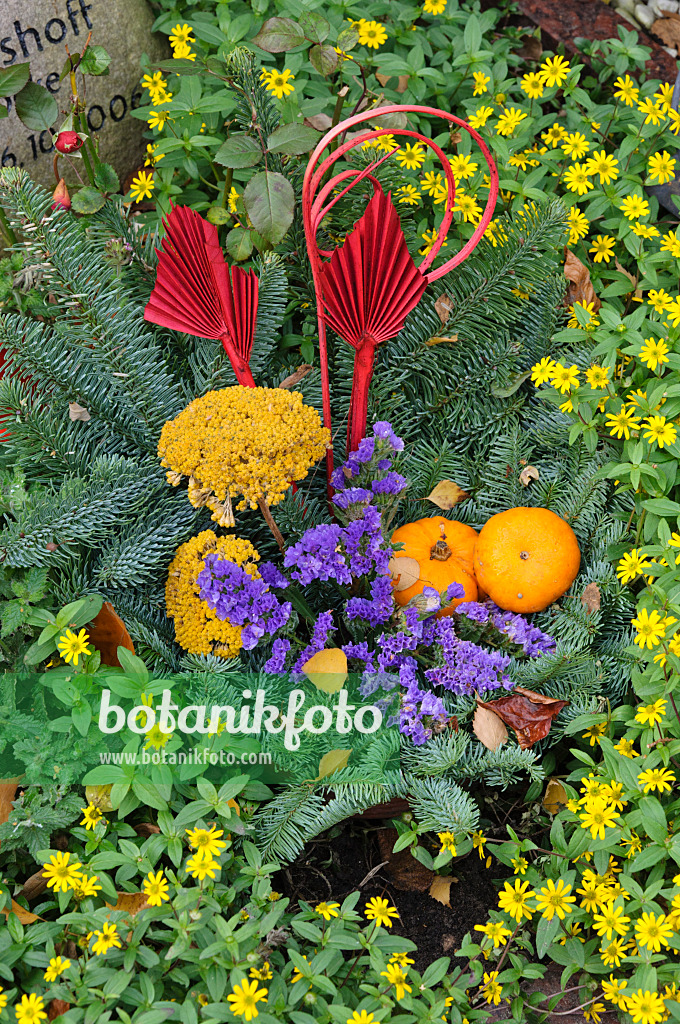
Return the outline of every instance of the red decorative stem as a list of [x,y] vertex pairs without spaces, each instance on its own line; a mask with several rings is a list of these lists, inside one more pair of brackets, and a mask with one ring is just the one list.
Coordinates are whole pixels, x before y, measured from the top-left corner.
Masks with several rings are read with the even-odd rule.
[[220,339],[230,362],[235,375],[239,383],[243,386],[254,388],[256,385],[249,364],[237,351],[231,339],[230,335],[225,333]]
[[354,362],[352,393],[348,422],[347,441],[347,452],[356,450],[366,431],[369,388],[373,374],[376,343],[372,337],[365,337],[356,350]]

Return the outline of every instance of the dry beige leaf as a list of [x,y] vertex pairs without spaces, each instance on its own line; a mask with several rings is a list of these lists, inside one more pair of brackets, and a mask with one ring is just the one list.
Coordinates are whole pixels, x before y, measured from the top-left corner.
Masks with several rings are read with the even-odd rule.
[[680,20],[676,20],[672,18],[661,18],[654,22],[651,28],[652,33],[662,39],[665,45],[670,47],[677,48],[680,44]]
[[383,87],[394,77],[398,77],[398,83],[396,89],[397,94],[405,92],[408,87],[409,79],[409,75],[402,75],[398,76],[381,74],[382,73],[376,73],[376,78]]
[[437,313],[443,325],[447,323],[453,309],[453,301],[446,295],[441,295],[436,300],[434,306]]
[[29,901],[35,898],[44,892],[47,888],[47,881],[42,868],[27,879],[19,893],[20,896],[24,897]]
[[591,581],[585,588],[581,597],[581,602],[589,613],[600,610],[601,604],[601,594],[597,584]]
[[602,304],[595,293],[590,277],[589,269],[578,259],[572,251],[566,248],[564,270],[566,279],[570,282],[565,298],[565,303],[570,306],[576,302],[584,304],[593,303],[596,312]]
[[516,52],[524,61],[537,61],[542,56],[543,50],[543,45],[541,39],[532,34],[523,38],[521,47]]
[[11,901],[11,911],[4,907],[1,912],[2,912],[7,920],[10,912],[15,913],[22,925],[25,925],[33,923],[38,920],[44,920],[44,919],[24,908],[13,899]]
[[325,132],[332,127],[332,118],[327,114],[323,113],[319,113],[304,118],[304,123],[306,126],[314,128],[322,132]]
[[473,721],[473,731],[480,741],[489,749],[494,751],[509,740],[506,726],[494,712],[484,707],[477,706]]
[[64,1014],[70,1009],[70,1003],[66,1002],[66,1001],[54,998],[50,1000],[47,1009],[48,1021],[51,1022],[57,1019]]
[[538,469],[534,466],[528,465],[520,473],[519,480],[523,487],[527,487],[532,480],[538,480],[540,476]]
[[450,132],[450,141],[452,145],[458,145],[462,140],[462,133],[458,131]]
[[426,499],[437,505],[440,509],[445,510],[451,509],[459,502],[469,498],[469,494],[453,481],[445,479],[439,482],[433,489]]
[[451,908],[450,897],[450,893],[453,877],[449,876],[436,875],[433,880],[429,890],[429,895],[436,900],[445,906]]
[[392,579],[396,581],[394,587],[395,591],[401,592],[408,589],[416,583],[420,577],[420,566],[416,559],[408,556],[395,556],[388,562],[388,567],[392,575]]
[[542,803],[543,808],[550,814],[555,815],[566,806],[568,798],[565,788],[559,780],[555,778],[551,778],[548,782]]
[[285,378],[278,386],[279,388],[286,389],[297,385],[312,369],[312,364],[302,364],[294,373]]
[[110,796],[112,788],[112,784],[107,784],[103,785],[90,785],[86,787],[85,793],[87,801],[103,812],[108,812],[114,809],[111,802]]
[[143,909],[149,906],[146,894],[142,892],[135,892],[131,893],[125,892],[118,892],[115,906],[107,902],[105,904],[108,908],[119,911],[124,911],[130,914],[130,916],[134,916]]
[[426,340],[425,344],[430,347],[443,343],[456,343],[459,339],[458,333],[450,336],[434,336]]
[[311,682],[319,689],[328,693],[338,692],[342,687],[347,677],[348,672],[347,665],[347,658],[343,651],[338,648],[332,648],[319,651],[303,665],[302,670]]
[[87,422],[91,419],[91,415],[87,409],[76,402],[69,402],[69,417],[71,421],[80,421]]
[[615,266],[617,271],[621,273],[629,279],[632,285],[631,292],[633,292],[637,298],[642,298],[642,290],[637,287],[638,282],[638,278],[635,276],[622,265],[616,257],[615,260]]

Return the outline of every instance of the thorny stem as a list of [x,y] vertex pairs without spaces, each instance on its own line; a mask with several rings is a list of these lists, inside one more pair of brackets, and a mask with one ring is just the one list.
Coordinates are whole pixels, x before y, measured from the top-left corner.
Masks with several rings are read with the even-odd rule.
[[285,553],[285,544],[284,539],[277,525],[274,520],[267,502],[264,498],[259,498],[258,503],[260,510],[276,541],[281,553]]

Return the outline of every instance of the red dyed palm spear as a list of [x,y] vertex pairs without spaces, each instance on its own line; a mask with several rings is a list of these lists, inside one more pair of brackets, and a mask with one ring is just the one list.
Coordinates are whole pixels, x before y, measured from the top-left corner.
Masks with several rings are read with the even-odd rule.
[[[427,273],[445,240],[452,219],[455,200],[455,183],[448,159],[439,146],[429,138],[407,129],[378,129],[341,143],[322,161],[321,156],[329,144],[355,126],[378,117],[378,111],[364,111],[338,124],[321,139],[310,159],[303,182],[303,219],[317,296],[324,425],[331,428],[329,379],[325,327],[329,326],[355,349],[354,375],[348,426],[348,450],[353,450],[366,433],[368,391],[377,345],[397,335],[429,284],[462,262],[477,245],[492,217],[498,191],[498,174],[487,147],[477,132],[456,116],[430,107],[395,106],[380,108],[379,115],[411,112],[441,118],[466,130],[480,146],[489,169],[489,196],[479,225],[461,250],[438,269]],[[443,219],[432,246],[418,268],[409,254],[396,210],[371,172],[398,150],[398,146],[363,169],[349,169],[329,177],[333,164],[354,147],[384,135],[405,135],[432,149],[440,161],[448,189]],[[367,178],[375,190],[366,210],[338,250],[331,253],[318,248],[316,238],[321,223],[335,205],[352,187]],[[332,470],[332,452],[327,457],[328,479]]]
[[164,222],[166,234],[160,249],[156,283],[145,310],[144,318],[153,323],[190,334],[221,341],[240,385],[255,387],[249,363],[254,336],[258,301],[258,278],[253,271],[246,272],[240,267],[228,268],[218,241],[217,228],[190,208],[174,206]]

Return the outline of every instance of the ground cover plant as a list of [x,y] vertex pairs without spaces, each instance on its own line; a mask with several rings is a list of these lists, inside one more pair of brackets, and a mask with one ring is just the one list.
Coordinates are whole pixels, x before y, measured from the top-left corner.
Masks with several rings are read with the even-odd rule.
[[[669,87],[639,74],[645,55],[634,33],[582,48],[587,66],[538,49],[502,10],[446,3],[374,5],[369,13],[329,4],[322,13],[287,1],[272,5],[168,6],[156,24],[170,36],[174,59],[146,72],[148,159],[124,202],[106,194],[98,212],[77,219],[17,171],[4,171],[0,192],[24,268],[39,267],[46,304],[14,294],[0,330],[9,361],[0,392],[7,428],[3,533],[3,742],[17,772],[26,771],[46,731],[51,738],[0,835],[15,895],[35,862],[66,869],[60,898],[32,907],[48,924],[8,917],[7,946],[32,969],[9,993],[20,1020],[41,1019],[37,1000],[62,999],[73,1022],[113,1010],[119,1019],[297,1018],[369,1022],[394,1017],[477,1021],[506,999],[515,1020],[538,1020],[562,998],[526,990],[550,960],[564,968],[560,987],[575,989],[586,1020],[615,1008],[624,1020],[652,1024],[679,1015],[674,954],[679,948],[677,813],[677,538],[675,389],[677,216],[648,189],[674,177],[677,120]],[[396,337],[377,347],[363,439],[343,437],[353,413],[353,352],[329,330],[332,436],[322,426],[323,372],[301,207],[303,169],[322,132],[365,105],[376,113],[363,126],[380,130],[346,154],[347,167],[372,171],[382,192],[391,192],[411,255],[427,259],[450,207],[453,226],[433,268],[471,238],[494,186],[472,138],[415,113],[379,113],[382,104],[457,108],[488,145],[500,172],[500,199],[483,241],[465,263],[428,288]],[[276,950],[276,894],[257,889],[264,923],[248,931],[241,855],[259,878],[258,853],[290,860],[319,832],[396,795],[410,798],[412,811],[397,824],[397,846],[445,877],[470,850],[515,873],[500,885],[498,907],[462,942],[463,974],[438,961],[421,978],[383,932],[395,918],[386,902],[373,907],[381,921],[357,934],[356,901],[306,908],[289,924],[318,971],[302,996]],[[285,701],[290,673],[317,702],[333,702],[303,669],[318,656],[354,676],[359,697],[380,701],[393,726],[377,743],[330,751],[320,739],[296,757],[270,742],[290,776],[284,789],[190,772],[169,777],[97,767],[96,709],[105,684],[151,703],[169,676],[194,699],[222,702],[257,677]],[[259,298],[245,368],[229,345],[142,313],[157,279],[156,229],[171,200],[204,214],[232,263],[242,262]],[[531,608],[485,598],[476,530],[518,506],[558,513],[581,556],[556,597],[542,590]],[[137,651],[111,670],[91,650],[76,667],[53,663],[75,643],[87,648],[95,605],[67,613],[76,633],[61,635],[60,608],[84,600],[113,602]],[[182,830],[183,825],[223,825],[235,846],[213,851],[229,885],[225,893],[197,854],[190,872],[206,875],[206,903],[181,881]],[[326,250],[339,247],[374,193],[368,183],[341,196],[319,237]],[[491,826],[482,794],[520,785],[533,825]],[[30,644],[42,689],[63,715],[60,729],[19,699]],[[208,912],[236,903],[249,950],[187,909],[195,897]],[[430,590],[419,577],[423,551],[437,548],[436,530],[457,541]],[[107,955],[132,971],[133,950],[153,978],[137,991],[99,966]],[[399,136],[407,123],[445,149],[456,193],[421,144]],[[84,866],[107,895],[63,916]],[[545,710],[540,730],[531,732],[503,699],[537,703]],[[47,778],[60,744],[79,750],[66,780]],[[268,424],[271,456],[257,460],[246,423]],[[117,906],[120,888],[153,898],[160,911]],[[125,734],[116,743],[172,749],[180,740]],[[43,829],[68,829],[68,852],[38,842]],[[480,712],[501,721],[506,742],[485,741]],[[329,508],[322,460],[333,443],[333,506]],[[79,785],[112,786],[98,811]],[[163,938],[166,878],[178,894]],[[214,418],[240,438],[223,449]],[[174,986],[208,984],[181,1002]],[[145,805],[159,832],[139,833]],[[351,950],[373,946],[380,947],[353,967]],[[79,948],[81,926],[95,937]]]

